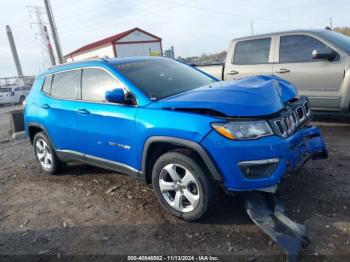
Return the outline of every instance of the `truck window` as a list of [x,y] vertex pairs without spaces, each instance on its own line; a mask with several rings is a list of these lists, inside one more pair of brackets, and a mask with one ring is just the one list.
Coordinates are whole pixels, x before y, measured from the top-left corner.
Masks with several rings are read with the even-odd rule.
[[64,99],[76,99],[78,98],[78,94],[80,79],[80,70],[72,70],[74,71],[69,71],[60,73],[56,73],[53,77],[52,85],[51,90],[51,96]]
[[108,73],[100,69],[94,68],[83,69],[82,80],[82,100],[90,101],[103,102],[105,101],[105,93],[106,91],[118,88],[122,88],[122,84],[120,83]]
[[280,63],[306,62],[316,61],[312,59],[312,50],[319,48],[324,48],[327,46],[315,38],[309,36],[303,35],[290,35],[286,36],[280,36],[280,48],[279,55]]
[[350,54],[350,37],[334,31],[327,30],[325,31],[320,33],[321,36],[327,40],[331,42],[335,45],[339,47],[349,54]]
[[247,65],[252,64],[263,64],[268,63],[269,59],[270,48],[271,42],[271,38],[263,38],[259,39],[241,41],[236,43],[235,47],[233,60],[233,64]]

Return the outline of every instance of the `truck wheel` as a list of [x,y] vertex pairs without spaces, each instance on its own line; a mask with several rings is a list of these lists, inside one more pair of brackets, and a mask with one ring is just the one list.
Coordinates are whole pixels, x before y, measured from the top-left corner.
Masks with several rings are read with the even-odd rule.
[[46,135],[42,132],[38,132],[35,136],[33,140],[33,144],[35,156],[39,164],[43,171],[44,171],[48,174],[52,175],[56,174],[61,164],[61,162],[57,157],[55,152],[49,140]]
[[205,213],[212,198],[212,191],[213,185],[204,172],[205,169],[189,156],[179,152],[170,152],[164,154],[158,158],[153,167],[152,176],[152,182],[154,190],[158,199],[164,208],[173,215],[188,221],[194,221],[200,218]]

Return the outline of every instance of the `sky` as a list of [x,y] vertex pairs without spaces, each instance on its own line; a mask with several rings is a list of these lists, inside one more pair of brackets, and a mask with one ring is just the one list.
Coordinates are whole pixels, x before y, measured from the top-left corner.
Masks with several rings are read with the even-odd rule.
[[[252,35],[251,24],[253,25],[253,33],[258,34],[285,30],[323,28],[330,25],[330,16],[334,27],[341,26],[350,26],[350,6],[347,0],[333,0],[330,5],[329,0],[296,0],[290,1],[262,0],[99,0],[51,0],[51,4],[58,31],[63,53],[66,54],[84,45],[132,28],[138,27],[162,38],[163,50],[174,46],[176,56],[184,57],[219,52],[227,49],[230,39]],[[44,7],[43,0],[0,0],[0,77],[16,76],[16,71],[6,33],[5,26],[10,25],[14,36],[24,75],[34,75],[43,71],[50,66],[48,56],[40,38],[35,14],[30,6]],[[45,23],[47,20],[44,9],[39,9]]]

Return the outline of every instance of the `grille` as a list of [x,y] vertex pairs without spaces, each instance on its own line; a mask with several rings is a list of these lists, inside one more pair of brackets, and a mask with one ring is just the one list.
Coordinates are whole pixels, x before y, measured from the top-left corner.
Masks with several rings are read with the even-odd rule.
[[291,135],[301,126],[308,120],[311,118],[311,113],[310,106],[308,101],[304,96],[297,101],[287,106],[285,110],[276,118],[270,121],[270,123],[276,134],[281,137],[285,138]]

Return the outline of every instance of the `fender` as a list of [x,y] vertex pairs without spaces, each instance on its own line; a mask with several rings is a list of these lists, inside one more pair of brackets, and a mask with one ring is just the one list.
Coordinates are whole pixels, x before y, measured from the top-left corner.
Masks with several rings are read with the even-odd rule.
[[219,182],[223,182],[221,175],[210,157],[204,148],[199,144],[195,142],[189,140],[172,137],[164,136],[154,136],[147,139],[144,145],[142,155],[142,174],[145,175],[146,173],[146,161],[149,147],[154,143],[159,142],[163,142],[179,146],[182,146],[190,149],[198,153],[206,165],[214,180],[215,180]]
[[52,141],[46,128],[41,124],[39,124],[35,122],[28,122],[25,127],[28,138],[30,139],[29,132],[29,128],[32,127],[36,127],[42,129],[46,136],[49,138],[52,145],[55,150],[56,150],[55,145],[53,145]]

